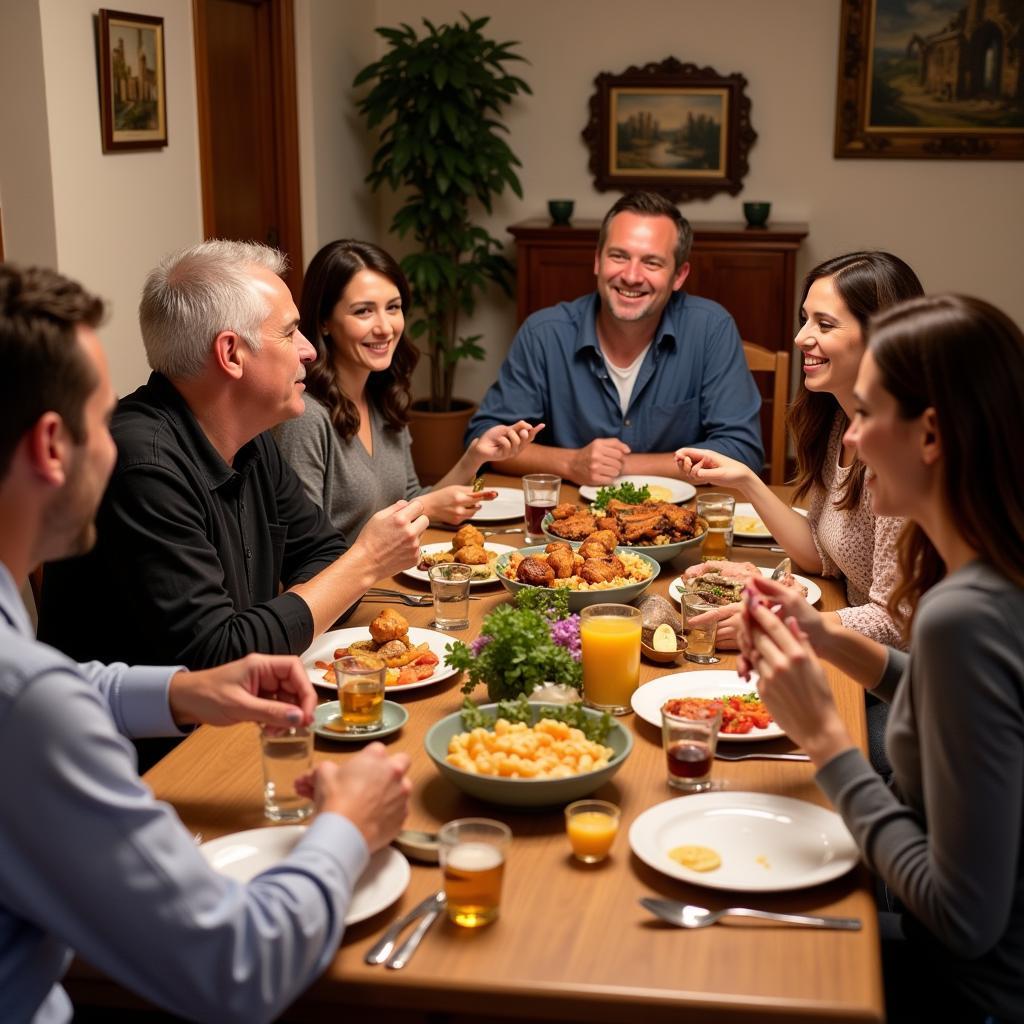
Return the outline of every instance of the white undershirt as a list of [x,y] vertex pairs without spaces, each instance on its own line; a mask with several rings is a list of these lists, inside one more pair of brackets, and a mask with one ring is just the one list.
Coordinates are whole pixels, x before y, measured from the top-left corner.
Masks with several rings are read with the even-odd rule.
[[624,416],[627,411],[634,386],[642,363],[646,354],[650,347],[650,342],[629,366],[624,368],[616,366],[602,353],[604,361],[619,395],[621,411]]

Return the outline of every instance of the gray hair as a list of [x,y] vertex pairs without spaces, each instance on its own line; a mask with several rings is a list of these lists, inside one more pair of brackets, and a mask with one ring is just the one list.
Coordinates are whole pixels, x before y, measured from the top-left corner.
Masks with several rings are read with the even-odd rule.
[[212,239],[168,256],[147,276],[139,309],[139,322],[149,364],[152,369],[172,378],[194,377],[201,372],[215,337],[224,330],[234,330],[254,352],[259,350],[261,326],[270,313],[269,303],[252,278],[252,268],[264,268],[280,276],[287,269],[287,258],[277,250],[257,243]]

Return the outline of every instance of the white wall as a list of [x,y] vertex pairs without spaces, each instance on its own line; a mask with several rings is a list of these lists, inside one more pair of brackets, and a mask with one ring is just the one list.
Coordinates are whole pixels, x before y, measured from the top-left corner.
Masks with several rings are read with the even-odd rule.
[[[750,154],[750,170],[741,194],[685,204],[682,212],[692,220],[740,220],[743,199],[771,200],[774,220],[805,221],[811,228],[797,267],[801,274],[821,260],[857,248],[888,248],[914,266],[928,291],[954,289],[985,297],[1024,324],[1018,241],[1024,234],[1024,164],[1017,162],[835,160],[832,155],[839,34],[839,0],[648,0],[640,6],[624,7],[619,0],[519,0],[511,4],[484,0],[467,8],[472,16],[492,15],[485,32],[500,40],[520,40],[518,50],[532,62],[516,70],[533,88],[533,96],[519,100],[507,115],[511,146],[523,162],[524,201],[507,194],[487,223],[493,235],[506,238],[506,225],[530,216],[546,215],[547,198],[574,197],[577,217],[600,217],[619,194],[596,192],[588,167],[589,153],[580,135],[588,120],[594,76],[668,58],[746,75],[754,128],[760,135]],[[499,299],[484,303],[464,333],[483,333],[489,352],[487,365],[459,371],[457,392],[478,398],[494,375],[516,326],[514,303]],[[465,0],[377,0],[378,23],[388,25],[457,20]],[[386,205],[382,204],[381,231],[387,230]]]

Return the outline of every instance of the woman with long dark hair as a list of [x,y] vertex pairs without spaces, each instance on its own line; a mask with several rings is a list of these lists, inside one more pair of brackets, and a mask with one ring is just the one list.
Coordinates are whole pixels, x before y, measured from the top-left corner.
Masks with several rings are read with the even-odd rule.
[[299,475],[307,491],[349,539],[355,536],[372,513],[402,498],[419,497],[430,519],[455,524],[472,516],[494,492],[477,492],[471,484],[482,465],[512,456],[542,428],[524,422],[494,427],[474,441],[451,470],[432,488],[421,487],[412,462],[410,437],[407,429],[411,379],[419,354],[403,332],[411,295],[404,273],[389,253],[367,242],[345,239],[326,244],[315,256],[306,271],[300,305],[300,330],[318,349],[318,357],[306,374],[306,414],[275,429],[278,446]]
[[[907,518],[898,543],[900,579],[890,598],[890,613],[910,628],[909,656],[834,625],[774,583],[754,581],[767,605],[753,605],[741,624],[741,658],[760,675],[759,690],[781,728],[811,756],[819,784],[838,809],[867,861],[895,899],[899,917],[882,917],[889,1020],[1024,1020],[1024,632],[1024,474],[1017,445],[1024,380],[1024,334],[1002,312],[977,299],[940,295],[906,302],[874,317],[855,389],[855,415],[845,437],[865,468],[865,486],[876,514]],[[889,789],[856,749],[838,713],[817,657],[826,658],[891,704],[887,739],[894,783]]]
[[[901,636],[886,607],[895,579],[895,540],[902,523],[896,518],[873,515],[863,485],[864,467],[841,441],[853,413],[853,389],[864,348],[864,333],[869,316],[900,301],[923,294],[919,279],[905,262],[886,252],[855,252],[823,262],[808,273],[801,301],[801,327],[795,339],[803,376],[799,393],[789,410],[788,423],[793,435],[797,459],[795,502],[808,499],[808,516],[800,515],[773,493],[754,471],[738,462],[704,449],[684,448],[675,454],[681,471],[691,483],[734,487],[750,502],[778,542],[798,566],[809,573],[845,578],[849,607],[831,614],[835,621],[884,643],[901,645]],[[714,613],[719,619],[718,644],[735,646],[739,607],[731,604]]]

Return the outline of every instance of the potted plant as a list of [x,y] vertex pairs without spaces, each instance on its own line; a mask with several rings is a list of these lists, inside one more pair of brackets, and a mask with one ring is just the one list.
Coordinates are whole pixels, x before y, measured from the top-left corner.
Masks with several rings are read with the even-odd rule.
[[[463,410],[455,454],[437,452],[441,476],[461,454],[462,434],[474,405],[453,397],[454,376],[459,360],[484,358],[479,335],[460,336],[459,314],[472,315],[480,293],[493,282],[511,296],[515,269],[504,256],[502,243],[471,219],[474,204],[491,213],[492,199],[509,187],[520,198],[523,192],[515,170],[521,164],[501,135],[508,131],[500,119],[502,110],[529,85],[506,70],[506,64],[525,59],[512,51],[515,42],[496,43],[481,33],[490,18],[471,19],[463,13],[463,22],[437,26],[424,18],[426,32],[421,38],[410,25],[375,30],[389,43],[388,53],[359,72],[353,86],[371,85],[358,107],[370,131],[379,131],[379,142],[366,180],[374,192],[384,185],[405,194],[389,228],[401,238],[411,235],[417,247],[400,261],[412,287],[413,317],[408,327],[412,339],[424,338],[430,377],[430,398],[413,403],[413,409],[450,414],[460,406]],[[438,447],[438,438],[432,435],[429,443],[413,444],[422,480],[429,482],[430,471],[421,470],[420,457]]]

